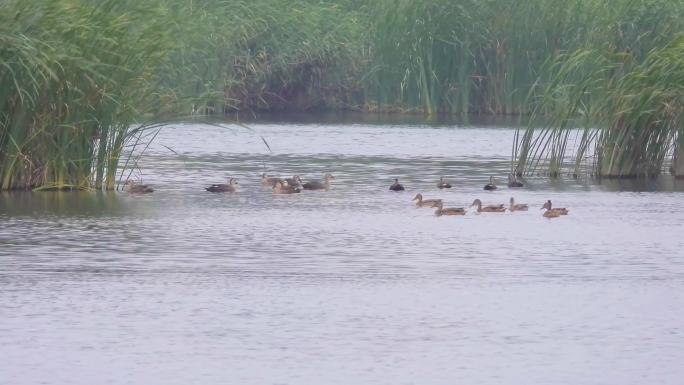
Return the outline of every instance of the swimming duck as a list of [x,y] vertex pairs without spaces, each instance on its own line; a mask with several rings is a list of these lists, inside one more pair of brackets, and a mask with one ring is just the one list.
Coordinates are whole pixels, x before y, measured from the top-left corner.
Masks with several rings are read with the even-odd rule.
[[502,213],[506,211],[505,206],[504,208],[503,204],[499,205],[490,205],[483,207],[482,208],[482,203],[480,199],[475,199],[472,205],[470,206],[477,206],[477,212],[483,212]]
[[453,187],[449,184],[450,183],[444,182],[443,177],[440,177],[440,179],[438,183],[437,184],[438,189],[449,188]]
[[569,212],[567,208],[552,208],[552,205],[551,200],[547,200],[544,204],[541,209],[545,209],[548,211],[558,212],[560,216],[561,215],[568,215],[568,211]]
[[301,192],[300,188],[293,186],[287,185],[289,184],[285,181],[277,181],[273,188],[273,193],[278,194],[288,194],[297,193]]
[[127,190],[129,193],[140,194],[150,193],[155,192],[153,188],[147,185],[139,184],[137,184],[131,180],[128,180],[125,185]]
[[514,199],[512,196],[509,201],[509,211],[513,212],[514,211],[527,211],[529,207],[528,206],[527,204],[515,204]]
[[489,183],[484,186],[484,190],[491,191],[496,190],[497,188],[497,187],[493,182],[493,178],[494,177],[490,176]]
[[268,177],[266,173],[263,173],[262,176],[261,180],[261,184],[264,186],[274,187],[276,183],[282,180],[281,178],[277,177]]
[[523,183],[519,181],[514,177],[510,174],[508,176],[508,187],[515,188],[519,187],[523,187],[524,185]]
[[416,206],[421,207],[426,207],[430,208],[435,207],[435,205],[442,202],[442,200],[440,199],[431,199],[423,200],[423,196],[419,193],[411,200],[416,201]]
[[302,180],[299,175],[295,175],[291,178],[286,178],[285,180],[288,184],[289,185],[294,187],[299,186],[302,182]]
[[326,172],[323,182],[317,181],[308,182],[303,184],[302,186],[304,189],[311,190],[324,190],[322,189],[328,190],[330,187],[330,180],[335,179],[336,178],[332,175]]
[[557,211],[546,210],[543,214],[543,217],[548,218],[556,218],[561,216],[561,213]]
[[207,191],[212,192],[228,192],[232,193],[237,191],[237,187],[238,183],[236,179],[233,178],[229,178],[229,183],[227,184],[213,184],[210,186],[205,188]]
[[437,216],[448,215],[465,215],[466,211],[464,208],[443,208],[443,203],[440,201],[432,207],[436,207],[435,215]]
[[394,191],[403,191],[405,190],[403,186],[399,183],[397,178],[395,178],[395,182],[389,187],[389,190]]

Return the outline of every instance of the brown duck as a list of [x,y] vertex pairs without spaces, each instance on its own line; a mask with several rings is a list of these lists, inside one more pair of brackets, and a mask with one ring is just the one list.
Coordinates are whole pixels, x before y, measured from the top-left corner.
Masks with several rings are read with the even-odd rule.
[[568,215],[568,211],[569,212],[567,208],[552,208],[552,204],[551,200],[547,200],[544,204],[541,209],[546,209],[548,213],[548,211],[550,211],[559,213],[559,215]]
[[328,190],[330,187],[330,181],[335,178],[334,176],[328,173],[326,173],[322,182],[320,181],[314,181],[308,182],[303,184],[302,187],[307,190]]
[[416,206],[419,207],[424,207],[431,208],[436,206],[437,204],[442,202],[442,200],[440,199],[428,199],[424,200],[422,194],[419,193],[411,200],[416,201]]
[[130,180],[126,182],[125,187],[126,185],[126,190],[130,193],[137,194],[141,194],[150,193],[154,192],[154,189],[148,185],[138,184]]
[[264,186],[274,187],[277,182],[282,181],[282,179],[278,177],[268,177],[266,173],[263,173],[262,176],[261,180],[261,184]]
[[227,192],[232,193],[237,191],[237,187],[238,183],[236,179],[232,178],[229,178],[229,183],[227,184],[213,184],[208,187],[204,188],[208,191],[211,192]]
[[443,208],[443,204],[441,201],[437,203],[432,207],[436,207],[435,215],[437,216],[448,215],[465,215],[467,211],[463,208]]
[[512,196],[509,201],[509,211],[513,212],[514,211],[528,211],[529,208],[527,204],[515,204],[514,198]]
[[483,207],[480,199],[475,199],[471,207],[473,206],[477,206],[477,211],[478,213],[482,212],[501,213],[505,212],[507,210],[506,209],[503,204],[497,205],[490,205]]
[[273,188],[273,193],[276,194],[290,194],[302,192],[301,191],[299,187],[291,186],[285,181],[278,181]]

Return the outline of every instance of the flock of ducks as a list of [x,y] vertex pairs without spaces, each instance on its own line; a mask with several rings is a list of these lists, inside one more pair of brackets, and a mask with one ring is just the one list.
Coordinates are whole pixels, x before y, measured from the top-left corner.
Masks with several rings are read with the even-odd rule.
[[[422,194],[418,193],[413,199],[418,207],[435,208],[435,216],[450,215],[465,215],[467,211],[465,207],[444,207],[442,199],[424,199]],[[528,204],[517,204],[512,196],[509,200],[508,208],[503,204],[489,205],[483,206],[481,199],[475,199],[470,207],[476,207],[477,213],[499,213],[521,211],[528,211],[529,207]],[[564,208],[553,208],[551,200],[547,200],[540,209],[544,210],[543,217],[548,218],[556,218],[562,215],[568,215],[568,209]],[[394,183],[388,189],[392,191],[405,191],[404,186],[399,183],[398,179],[395,179]],[[508,187],[523,187],[523,183],[517,180],[509,175]],[[451,188],[451,184],[445,181],[441,176],[436,186],[440,189]],[[491,191],[498,189],[494,182],[494,178],[490,177],[489,183],[484,186],[484,190]]]
[[[329,190],[331,182],[335,177],[327,172],[322,180],[303,182],[299,174],[289,178],[269,177],[265,172],[261,177],[261,185],[272,189],[273,194],[290,194],[299,193],[303,190]],[[467,211],[465,207],[444,207],[442,199],[425,199],[419,192],[413,199],[417,207],[435,208],[435,216],[452,215],[465,215]],[[528,204],[517,204],[512,196],[507,207],[503,204],[489,205],[484,206],[480,199],[475,199],[470,207],[476,207],[476,213],[499,213],[521,211],[527,211],[529,208]],[[204,189],[213,193],[233,193],[238,191],[238,180],[230,177],[227,184],[212,184]],[[564,208],[556,208],[552,206],[551,200],[547,200],[540,209],[544,210],[543,217],[550,218],[556,218],[562,215],[568,215],[568,210]],[[125,185],[128,193],[141,194],[151,193],[155,190],[148,185],[138,184],[129,180]],[[389,191],[405,191],[404,186],[395,178],[394,183],[389,187]],[[508,175],[508,187],[523,187],[523,183]],[[441,177],[435,186],[440,189],[451,188],[450,184]],[[492,176],[484,187],[485,191],[492,191],[497,189]]]
[[[325,174],[323,180],[319,181],[311,181],[304,183],[299,175],[295,175],[291,178],[270,177],[263,173],[261,179],[261,184],[266,187],[270,187],[274,194],[287,194],[298,193],[303,190],[328,190],[330,187],[330,181],[336,178],[329,173]],[[238,191],[238,181],[234,178],[229,178],[227,184],[213,184],[205,188],[206,191],[217,193],[234,193]],[[130,180],[125,183],[125,188],[129,193],[138,194],[145,194],[155,192],[151,186],[143,184],[138,184]]]

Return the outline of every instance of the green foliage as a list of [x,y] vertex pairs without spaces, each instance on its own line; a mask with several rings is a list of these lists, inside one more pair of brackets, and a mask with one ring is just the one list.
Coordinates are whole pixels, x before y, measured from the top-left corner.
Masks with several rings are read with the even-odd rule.
[[[652,175],[659,171],[673,146],[684,141],[680,121],[684,0],[536,0],[524,2],[513,0],[148,0],[4,0],[0,2],[0,190],[40,188],[112,189],[125,145],[138,143],[149,122],[159,122],[170,114],[247,112],[261,110],[355,109],[436,113],[525,114],[550,117],[548,126],[518,133],[515,143],[516,173],[522,174],[543,165],[553,176],[570,166],[576,174],[591,159],[595,174],[610,176]],[[571,144],[572,127],[585,127]],[[684,169],[683,154],[675,164]],[[673,153],[684,154],[680,145]]]
[[354,96],[361,88],[361,70],[365,25],[360,19],[363,14],[350,1],[334,3],[293,0],[237,0],[223,1],[209,0],[182,2],[168,0],[168,7],[172,7],[176,22],[174,34],[183,37],[172,57],[174,63],[183,63],[165,76],[167,87],[176,89],[182,95],[196,98],[195,105],[206,107],[212,112],[255,110],[295,109],[299,110],[345,108],[353,104]]
[[53,188],[112,188],[118,160],[125,140],[138,129],[131,128],[142,112],[152,111],[152,102],[158,98],[159,88],[155,81],[155,75],[170,50],[161,21],[164,15],[160,9],[138,6],[136,1],[110,0],[77,4],[66,0],[45,0],[39,1],[7,0],[0,3],[0,189]]
[[400,104],[406,109],[417,109],[427,114],[439,113],[525,114],[534,111],[534,100],[527,97],[536,89],[535,84],[544,83],[552,74],[544,64],[576,50],[590,48],[612,52],[628,52],[639,63],[652,48],[661,47],[682,30],[682,0],[617,0],[609,2],[594,0],[538,0],[521,2],[513,0],[431,0],[427,1],[395,0],[378,0],[372,8],[373,72],[370,95],[382,105]]
[[[629,52],[609,52],[598,49],[586,49],[560,56],[553,64],[554,79],[546,84],[538,108],[547,112],[549,118],[546,126],[540,129],[530,126],[524,134],[518,150],[517,174],[535,170],[541,162],[553,176],[559,173],[565,162],[569,163],[573,173],[578,174],[587,168],[598,176],[619,177],[654,176],[660,173],[670,150],[677,147],[676,140],[683,127],[682,116],[684,100],[684,37],[679,37],[663,47],[651,49],[639,64]],[[576,127],[584,127],[572,150],[568,155],[568,139]],[[588,158],[592,163],[587,166]]]

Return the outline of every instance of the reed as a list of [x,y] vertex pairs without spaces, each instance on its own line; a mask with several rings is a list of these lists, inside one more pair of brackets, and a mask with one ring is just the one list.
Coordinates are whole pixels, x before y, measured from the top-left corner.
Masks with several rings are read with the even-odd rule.
[[539,115],[549,118],[549,125],[517,132],[513,155],[516,161],[513,172],[521,174],[543,166],[553,176],[568,168],[576,173],[590,162],[595,173],[604,176],[653,175],[673,153],[673,172],[684,175],[684,136],[679,122],[680,42],[684,27],[684,0],[616,0],[609,3],[597,0],[427,0],[419,2],[408,0],[195,0],[184,2],[172,0],[6,0],[0,3],[0,189],[113,189],[120,166],[130,167],[131,161],[120,163],[126,148],[169,115],[242,113],[264,110],[358,109],[436,114],[529,114],[533,122]]
[[534,172],[540,167],[552,177],[559,176],[565,170],[575,176],[589,173],[601,177],[647,177],[659,175],[665,167],[666,161],[672,156],[672,171],[679,176],[684,173],[683,165],[676,156],[681,155],[682,107],[684,89],[684,37],[680,34],[672,40],[671,34],[665,32],[653,42],[662,45],[644,53],[637,53],[625,47],[621,49],[593,48],[581,49],[560,56],[551,62],[547,70],[551,80],[541,84],[536,112],[547,116],[547,124],[542,127],[529,126],[524,133],[516,133],[514,172],[519,175]]
[[363,7],[359,8],[353,1],[317,2],[298,0],[226,0],[206,0],[189,2],[168,1],[178,22],[174,27],[178,36],[183,36],[176,51],[172,54],[174,63],[183,63],[165,76],[166,86],[177,90],[180,95],[195,98],[195,108],[201,108],[200,113],[220,113],[268,110],[282,110],[337,109],[354,107],[362,94],[361,87],[365,20]]
[[159,106],[160,90],[155,81],[157,72],[164,65],[167,52],[172,48],[163,27],[163,10],[147,7],[139,7],[135,1],[112,0],[75,3],[64,0],[47,0],[39,1],[7,0],[0,5],[0,163],[0,189],[66,189],[113,188],[118,161],[127,137],[146,126],[139,119],[143,112],[155,112],[155,105]]
[[663,46],[663,37],[682,32],[682,1],[646,0],[618,0],[608,3],[596,0],[538,0],[523,2],[511,0],[431,0],[419,2],[407,0],[381,0],[374,3],[371,14],[372,74],[368,87],[370,94],[382,106],[400,105],[404,110],[415,110],[430,115],[438,113],[523,114],[537,112],[529,93],[536,91],[539,81],[547,82],[546,63],[576,50],[602,47],[610,52],[629,51],[639,63],[651,49]]

